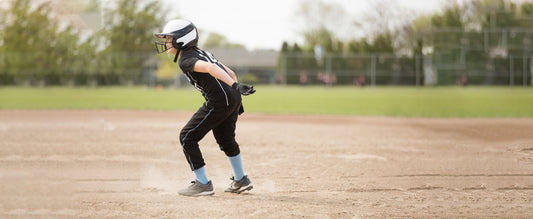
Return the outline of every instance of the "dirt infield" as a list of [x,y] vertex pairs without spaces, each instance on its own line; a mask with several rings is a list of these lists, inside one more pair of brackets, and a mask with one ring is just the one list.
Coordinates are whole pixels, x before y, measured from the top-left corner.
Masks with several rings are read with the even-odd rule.
[[243,195],[225,194],[222,190],[229,185],[232,172],[228,160],[218,148],[211,133],[200,143],[207,164],[206,170],[215,187],[215,196],[193,198],[176,195],[178,190],[188,185],[193,176],[185,160],[178,142],[178,131],[193,113],[187,112],[118,111],[0,111],[0,219],[33,216],[48,218],[149,218],[260,218],[313,217],[318,218],[443,217],[533,217],[533,119],[435,119],[329,116],[300,116],[244,114],[238,123],[237,138],[241,146],[245,170],[254,183],[254,190]]

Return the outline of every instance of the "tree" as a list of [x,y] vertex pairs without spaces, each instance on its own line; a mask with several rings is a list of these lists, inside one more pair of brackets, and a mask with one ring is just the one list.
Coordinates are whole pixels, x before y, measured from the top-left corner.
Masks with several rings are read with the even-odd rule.
[[369,46],[368,45],[367,51],[371,53],[390,53],[390,54],[394,53],[393,40],[389,31],[385,31],[385,32],[377,36]]
[[[319,45],[325,50],[323,51],[327,53],[336,52],[337,48],[335,48],[336,44],[336,40],[334,37],[333,33],[329,31],[325,27],[321,27],[321,28],[313,30],[310,30],[305,33],[304,34],[306,44],[309,46],[308,50],[314,49],[315,46]],[[342,48],[338,48],[340,50],[342,50]]]
[[431,50],[433,47],[433,26],[431,21],[431,17],[422,15],[417,18],[411,22],[404,25],[401,31],[402,43],[401,47],[406,49],[406,50],[414,55],[422,55],[426,52],[423,51]]
[[403,9],[396,1],[388,0],[376,0],[370,2],[370,9],[364,15],[363,21],[354,21],[358,26],[362,27],[366,34],[369,38],[376,38],[381,35],[387,32],[390,32],[403,24],[408,20],[412,20],[415,13],[409,13],[407,9]]
[[203,44],[203,47],[208,48],[224,48],[241,49],[245,49],[245,46],[241,44],[233,43],[229,42],[226,37],[220,34],[216,33],[210,33],[206,38],[206,39]]
[[66,74],[70,74],[70,67],[74,61],[74,56],[78,41],[77,33],[70,27],[60,29],[57,21],[50,17],[51,6],[47,2],[37,5],[33,10],[29,0],[15,0],[2,18],[2,35],[0,50],[4,55],[2,67],[4,71],[12,75],[18,81],[25,83],[32,81],[37,82],[42,85],[47,84],[56,84],[60,83],[60,76]]
[[368,42],[366,37],[363,37],[359,39],[352,39],[352,40],[348,42],[348,49],[347,47],[348,52],[356,54],[362,54],[367,53],[367,50],[369,46]]
[[311,52],[316,45],[321,45],[326,52],[332,52],[337,48],[334,48],[338,40],[343,37],[341,33],[346,32],[351,33],[354,25],[349,20],[345,10],[341,5],[333,3],[326,3],[320,0],[314,0],[310,1],[301,1],[299,9],[296,13],[297,19],[302,25],[305,28],[301,30],[305,39],[304,46],[304,50]]
[[153,34],[161,27],[163,23],[160,11],[161,6],[159,1],[151,0],[141,5],[138,0],[118,0],[114,8],[106,10],[105,25],[104,29],[99,33],[104,39],[105,49],[98,55],[104,60],[100,63],[104,64],[103,69],[105,74],[115,73],[121,78],[122,82],[132,83],[141,79],[142,74],[150,59],[155,59],[153,44],[149,43],[154,40]]

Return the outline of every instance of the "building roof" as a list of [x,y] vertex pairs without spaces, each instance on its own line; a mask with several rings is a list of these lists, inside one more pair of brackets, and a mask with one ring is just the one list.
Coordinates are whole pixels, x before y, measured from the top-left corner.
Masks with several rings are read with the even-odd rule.
[[206,49],[214,55],[217,59],[223,63],[228,66],[236,66],[259,67],[276,67],[278,58],[279,56],[279,52],[274,50],[259,50],[249,51],[245,49],[239,49],[217,48],[212,49]]

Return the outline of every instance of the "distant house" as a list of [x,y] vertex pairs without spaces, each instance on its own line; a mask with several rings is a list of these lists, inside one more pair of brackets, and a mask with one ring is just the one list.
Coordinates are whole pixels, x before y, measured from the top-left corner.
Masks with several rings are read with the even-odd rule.
[[258,50],[250,51],[243,49],[214,48],[216,49],[207,49],[214,54],[216,58],[235,71],[239,77],[246,77],[246,75],[251,74],[257,78],[259,83],[274,83],[278,57],[280,52],[273,50]]
[[[91,10],[87,10],[83,8],[84,6],[77,1],[63,0],[33,0],[31,6],[35,8],[39,5],[45,3],[50,3],[50,7],[51,11],[50,16],[56,18],[59,23],[62,27],[71,26],[79,32],[82,39],[84,39],[100,29],[102,25],[101,15],[101,11],[97,8]],[[2,0],[0,3],[0,9],[9,9],[14,0]]]

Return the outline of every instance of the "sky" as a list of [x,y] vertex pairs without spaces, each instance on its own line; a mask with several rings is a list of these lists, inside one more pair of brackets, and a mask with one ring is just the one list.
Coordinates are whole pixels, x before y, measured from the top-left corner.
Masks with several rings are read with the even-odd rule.
[[[197,27],[205,32],[215,32],[223,35],[231,42],[245,45],[247,49],[251,50],[260,49],[270,49],[279,50],[284,41],[291,43],[302,43],[302,25],[298,23],[297,11],[301,5],[301,1],[311,1],[308,0],[194,0],[165,0],[164,3],[171,13],[167,15],[168,19],[179,17],[192,21]],[[389,0],[395,7],[405,9],[406,13],[432,13],[442,8],[444,0]],[[353,20],[360,19],[371,10],[372,0],[322,0],[323,2],[340,4],[345,11],[348,17]]]

